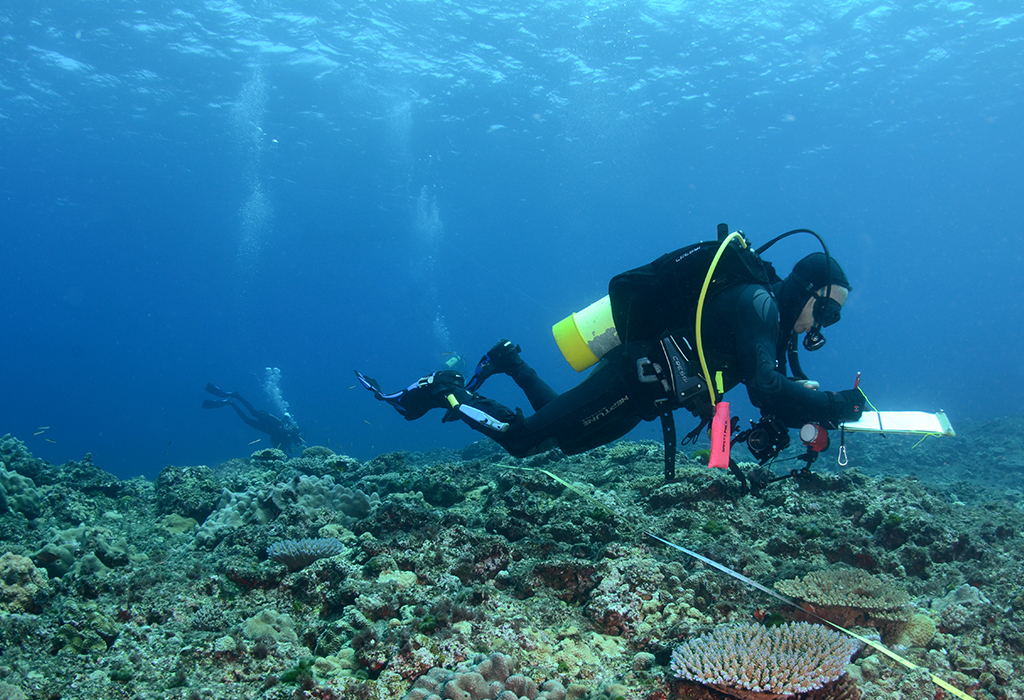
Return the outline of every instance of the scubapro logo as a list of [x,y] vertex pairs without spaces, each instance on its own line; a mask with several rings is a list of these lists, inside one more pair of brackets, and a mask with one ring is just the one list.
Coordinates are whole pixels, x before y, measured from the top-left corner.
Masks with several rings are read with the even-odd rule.
[[677,376],[680,376],[684,379],[688,378],[685,364],[682,358],[674,355],[671,358],[671,359],[675,368]]

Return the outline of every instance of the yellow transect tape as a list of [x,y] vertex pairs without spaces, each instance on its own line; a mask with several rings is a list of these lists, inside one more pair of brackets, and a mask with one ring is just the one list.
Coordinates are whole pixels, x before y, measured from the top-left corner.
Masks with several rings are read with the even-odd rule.
[[[976,700],[938,677],[929,670],[897,654],[881,644],[857,634],[806,609],[787,597],[724,565],[645,530],[633,528],[631,534],[643,534],[668,546],[678,550],[771,596],[817,619],[873,648],[911,670],[922,669],[927,670],[933,683],[963,700]],[[620,517],[617,513],[605,504],[578,489],[565,480],[548,470],[541,468],[504,465],[514,469],[529,471],[537,471],[546,475],[586,500],[596,505],[615,517]]]
[[[832,622],[801,606],[794,601],[731,569],[721,564],[651,533],[645,530],[644,534],[664,544],[676,549],[768,594],[850,636],[891,658],[911,670],[924,668],[895,653],[883,645],[860,635],[837,624]],[[926,669],[929,674],[932,682],[963,700],[975,700]]]

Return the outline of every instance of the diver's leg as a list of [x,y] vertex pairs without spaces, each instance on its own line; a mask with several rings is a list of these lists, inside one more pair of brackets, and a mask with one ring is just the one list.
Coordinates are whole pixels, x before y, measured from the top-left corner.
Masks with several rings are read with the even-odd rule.
[[259,417],[262,412],[258,410],[237,392],[230,392],[230,397],[238,401],[255,417]]
[[535,412],[538,411],[560,395],[543,380],[539,376],[536,371],[524,361],[520,359],[520,364],[507,373],[523,391]]
[[505,338],[497,342],[480,360],[474,374],[465,387],[472,392],[478,391],[486,379],[496,373],[502,373],[511,377],[524,392],[533,409],[537,411],[558,395],[547,383],[540,379],[535,370],[528,365],[520,356],[521,348]]
[[247,415],[232,401],[228,401],[227,404],[230,405],[240,418],[249,426],[261,432],[266,432],[263,425],[258,421]]
[[534,414],[525,419],[524,427],[527,431],[549,435],[555,438],[560,449],[567,454],[576,454],[613,441],[627,434],[640,422],[641,418],[617,373],[611,365],[606,364],[600,367],[575,387],[557,396]]
[[242,403],[250,413],[256,416],[257,412],[250,403],[246,400],[236,391],[229,392],[222,389],[211,383],[207,383],[205,390],[210,393],[222,399],[233,399]]
[[534,414],[524,418],[519,410],[514,411],[490,399],[474,394],[463,403],[508,426],[503,429],[497,429],[485,421],[474,420],[464,409],[458,416],[472,428],[492,438],[514,456],[520,457],[530,455],[557,445],[568,454],[575,454],[612,441],[626,434],[640,422],[640,418],[612,367],[605,366],[587,377],[581,384],[553,398]]
[[[461,420],[473,429],[491,438],[514,456],[522,457],[558,446],[571,455],[611,441],[629,432],[640,420],[613,369],[607,365],[593,373],[578,386],[560,395],[551,396],[540,410],[526,419],[518,408],[513,410],[491,399],[469,391],[463,385],[462,374],[449,370],[438,372],[421,379],[404,390],[385,395],[376,380],[356,372],[360,382],[380,400],[388,402],[408,420],[419,418],[432,408],[448,408],[445,420]],[[524,383],[528,384],[537,374],[531,369],[521,370]]]
[[478,391],[486,379],[497,373],[504,373],[513,368],[521,361],[519,355],[521,348],[507,339],[501,339],[482,357],[476,367],[473,375],[466,384],[466,388],[472,392]]

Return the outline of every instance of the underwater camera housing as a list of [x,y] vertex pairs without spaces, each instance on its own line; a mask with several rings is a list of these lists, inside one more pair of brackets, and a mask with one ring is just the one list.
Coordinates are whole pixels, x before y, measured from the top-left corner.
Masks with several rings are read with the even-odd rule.
[[799,469],[791,469],[788,474],[777,476],[767,464],[789,445],[790,440],[787,427],[772,416],[764,416],[748,430],[737,436],[734,442],[745,441],[750,451],[759,461],[759,466],[744,476],[751,494],[757,497],[769,484],[788,478],[805,478],[811,476],[810,467],[820,453],[828,449],[830,442],[827,430],[814,423],[807,423],[801,428],[800,435],[801,442],[807,448],[806,453],[795,458],[804,462],[805,466]]
[[747,431],[744,437],[748,448],[759,464],[763,465],[774,458],[791,443],[788,428],[774,417],[775,416],[764,416]]

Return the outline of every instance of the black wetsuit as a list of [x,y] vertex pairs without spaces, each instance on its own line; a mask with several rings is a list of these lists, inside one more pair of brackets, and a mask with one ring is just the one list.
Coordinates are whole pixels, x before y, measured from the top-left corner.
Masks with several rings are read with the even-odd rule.
[[[567,454],[576,454],[610,442],[627,434],[642,420],[651,420],[660,413],[644,401],[635,378],[634,361],[623,344],[606,355],[596,369],[574,388],[558,395],[525,362],[509,373],[524,392],[536,412],[528,417],[477,394],[464,401],[509,424],[507,431],[497,432],[463,416],[464,422],[498,442],[513,456],[526,456],[556,446]],[[739,284],[721,291],[707,303],[703,313],[703,343],[710,372],[722,371],[725,391],[744,382],[752,403],[764,413],[773,415],[790,427],[799,427],[806,422],[817,422],[833,427],[840,418],[832,393],[812,390],[787,378],[778,367],[780,335],[778,306],[769,290],[760,284]],[[789,333],[781,342],[788,343]]]
[[[272,446],[290,454],[292,445],[300,445],[304,443],[298,426],[292,421],[283,419],[262,410],[257,409],[249,402],[236,392],[225,392],[211,384],[207,386],[207,391],[221,397],[218,401],[206,400],[203,404],[203,408],[212,408],[229,405],[244,422],[253,428],[268,435]],[[240,402],[251,415],[247,415],[234,401]]]

